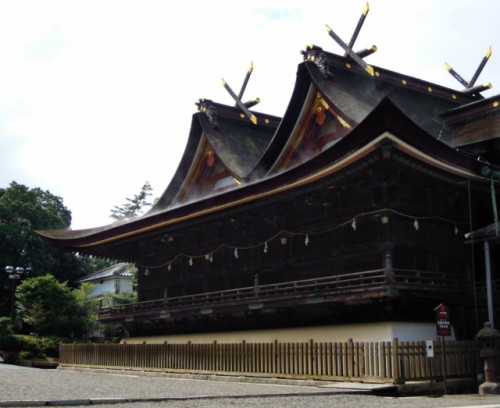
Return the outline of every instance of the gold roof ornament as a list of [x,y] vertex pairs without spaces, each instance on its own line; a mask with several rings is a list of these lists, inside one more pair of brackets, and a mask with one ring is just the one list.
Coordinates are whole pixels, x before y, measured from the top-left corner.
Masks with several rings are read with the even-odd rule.
[[238,94],[235,93],[224,79],[222,79],[222,84],[226,90],[231,96],[235,101],[235,106],[239,107],[245,115],[249,118],[252,123],[257,124],[257,117],[248,109],[260,102],[260,98],[255,98],[250,101],[244,103],[242,100],[243,95],[253,70],[253,63],[252,61],[249,68],[247,71],[244,81],[240,90]]
[[377,51],[377,47],[373,45],[358,52],[353,51],[353,46],[364,23],[366,17],[369,11],[369,5],[370,4],[366,3],[361,16],[358,22],[354,32],[348,44],[347,44],[326,24],[326,29],[331,38],[344,49],[345,53],[345,57],[349,57],[353,60],[365,70],[370,76],[375,76],[375,72],[372,66],[371,66],[364,61],[363,58]]
[[487,83],[482,85],[474,86],[478,78],[492,54],[492,49],[493,48],[489,47],[481,62],[475,72],[471,80],[467,81],[461,76],[447,63],[445,63],[445,67],[452,76],[465,87],[464,92],[468,94],[476,94],[486,90],[492,88],[492,83]]

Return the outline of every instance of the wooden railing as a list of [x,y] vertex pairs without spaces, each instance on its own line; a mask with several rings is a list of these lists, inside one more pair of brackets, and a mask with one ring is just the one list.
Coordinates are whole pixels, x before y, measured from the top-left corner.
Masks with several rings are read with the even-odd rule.
[[452,341],[445,344],[446,358],[444,358],[442,343],[436,341],[433,359],[426,356],[426,342],[401,342],[395,339],[391,342],[322,342],[284,343],[276,341],[269,343],[246,343],[228,344],[215,342],[207,344],[170,344],[166,342],[162,344],[61,344],[59,366],[80,366],[96,368],[143,370],[205,374],[239,375],[309,379],[313,378],[327,380],[396,383],[409,381],[439,379],[446,373],[447,378],[475,377],[478,370],[478,353],[476,343]]
[[231,303],[247,303],[256,299],[263,301],[279,298],[284,299],[294,298],[310,294],[329,294],[353,293],[357,291],[376,290],[390,287],[396,290],[403,289],[421,289],[433,292],[437,290],[452,294],[464,291],[464,281],[457,280],[457,276],[435,272],[394,269],[390,278],[384,269],[367,271],[272,284],[261,285],[175,297],[167,297],[155,300],[100,308],[99,313],[100,319],[112,318],[118,315],[131,315],[145,312],[178,309],[186,309],[202,306],[213,306]]

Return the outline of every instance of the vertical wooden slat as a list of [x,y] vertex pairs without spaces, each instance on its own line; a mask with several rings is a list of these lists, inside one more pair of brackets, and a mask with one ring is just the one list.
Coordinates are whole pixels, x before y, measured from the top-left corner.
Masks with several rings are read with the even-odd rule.
[[[435,349],[435,357],[431,359],[426,356],[425,342],[401,342],[396,338],[391,342],[355,342],[351,339],[344,343],[318,343],[311,340],[307,342],[280,343],[276,340],[270,343],[252,343],[220,344],[216,342],[205,344],[170,344],[166,342],[162,344],[60,344],[60,364],[102,367],[126,367],[144,369],[184,370],[209,372],[277,374],[291,375],[300,378],[315,376],[329,377],[336,380],[360,380],[367,379],[398,382],[414,380],[428,380],[432,374],[435,378],[442,376],[442,345],[438,342]],[[448,377],[475,376],[479,359],[477,345],[473,342],[447,342],[447,353],[446,368]]]
[[397,337],[393,339],[392,350],[392,375],[394,384],[399,384],[401,380],[401,374],[399,368],[399,342]]

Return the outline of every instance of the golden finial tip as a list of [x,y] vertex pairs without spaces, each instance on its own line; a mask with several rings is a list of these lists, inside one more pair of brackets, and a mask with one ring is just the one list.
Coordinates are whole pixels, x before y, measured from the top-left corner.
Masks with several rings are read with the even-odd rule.
[[451,67],[448,63],[445,63],[445,66],[448,71],[451,71],[452,68]]
[[487,51],[485,57],[488,58],[491,56],[492,52],[492,47],[490,46]]
[[326,30],[328,33],[332,31],[330,27],[327,25],[326,26]]
[[250,118],[251,122],[255,124],[256,126],[257,122],[257,118],[256,116],[252,114]]
[[364,15],[366,16],[369,11],[369,5],[368,1],[365,5],[363,12],[363,16]]

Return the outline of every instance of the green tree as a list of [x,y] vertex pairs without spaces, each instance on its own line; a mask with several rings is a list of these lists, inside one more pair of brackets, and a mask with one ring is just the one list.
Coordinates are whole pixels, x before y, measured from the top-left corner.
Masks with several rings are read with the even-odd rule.
[[126,203],[120,206],[115,206],[111,211],[111,218],[118,220],[134,217],[144,214],[147,208],[151,207],[152,203],[149,198],[152,196],[152,188],[147,180],[142,187],[139,193],[132,198],[126,198]]
[[86,331],[88,326],[88,313],[85,306],[75,297],[67,284],[58,282],[53,275],[45,275],[24,280],[18,287],[16,292],[17,298],[17,311],[24,324],[28,326],[32,332],[40,336],[57,336],[69,338],[82,338],[86,335]]
[[92,295],[95,285],[87,282],[82,282],[78,288],[72,290],[73,297],[79,307],[85,313],[82,317],[83,331],[83,336],[86,338],[91,337],[94,331],[100,329],[100,324],[98,320],[99,303],[99,299]]
[[71,281],[85,273],[85,268],[80,259],[75,254],[45,246],[34,230],[57,229],[69,229],[71,222],[71,212],[65,207],[61,198],[39,188],[30,188],[12,181],[8,188],[0,188],[0,268],[0,315],[8,315],[10,308],[10,298],[9,294],[13,283],[8,278],[2,269],[8,265],[23,267],[31,272],[27,276],[38,276],[48,274],[52,274],[62,281]]
[[[100,302],[103,307],[107,307],[119,305],[128,304],[137,302],[137,294],[134,292],[128,292],[117,294],[106,292],[101,298]],[[100,324],[103,328],[104,335],[107,341],[112,342],[119,342],[122,338],[127,336],[128,334],[123,326],[118,324]]]

